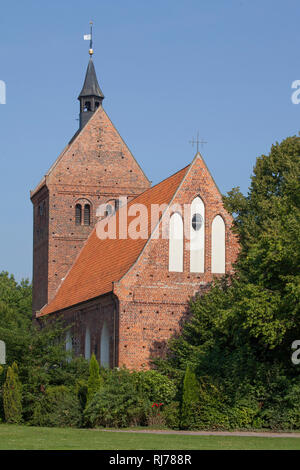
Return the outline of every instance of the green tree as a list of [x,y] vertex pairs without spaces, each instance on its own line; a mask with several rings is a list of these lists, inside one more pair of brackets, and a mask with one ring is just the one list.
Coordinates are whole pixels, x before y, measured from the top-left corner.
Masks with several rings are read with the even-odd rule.
[[[300,137],[294,136],[272,146],[270,153],[257,158],[248,194],[244,196],[236,187],[224,199],[225,206],[234,215],[234,230],[240,242],[240,251],[235,267],[235,274],[214,282],[208,293],[194,298],[190,303],[191,316],[184,325],[180,336],[170,342],[170,353],[167,361],[169,366],[158,364],[160,370],[173,371],[172,376],[176,377],[191,364],[198,378],[207,377],[200,388],[202,418],[213,427],[223,422],[225,426],[270,426],[288,426],[295,426],[298,410],[289,409],[289,417],[294,416],[293,420],[286,415],[286,403],[291,403],[286,396],[294,396],[297,385],[297,367],[291,363],[291,343],[300,337],[300,271]],[[206,402],[204,413],[202,405]],[[278,408],[281,412],[279,419]]]
[[296,335],[300,333],[300,276],[299,272],[300,256],[300,137],[294,136],[272,146],[269,156],[263,155],[257,159],[248,195],[244,197],[236,187],[224,199],[226,207],[235,214],[235,229],[240,241],[241,249],[236,268],[238,281],[235,305],[239,314],[240,326],[267,348],[273,348],[282,345],[282,352]]
[[96,358],[95,354],[92,354],[90,361],[89,368],[88,388],[87,393],[87,400],[86,404],[87,406],[97,391],[98,393],[99,391],[103,380],[100,375],[100,371],[98,362]]
[[21,384],[18,377],[18,369],[16,363],[13,363],[13,365],[8,367],[5,384],[4,383],[3,399],[5,418],[8,423],[12,423],[19,424],[22,420],[22,395]]
[[191,367],[187,366],[184,379],[183,386],[183,391],[181,409],[181,428],[185,429],[194,428],[196,424],[197,420],[197,416],[199,412],[199,405],[200,407],[199,398],[199,384],[195,374]]

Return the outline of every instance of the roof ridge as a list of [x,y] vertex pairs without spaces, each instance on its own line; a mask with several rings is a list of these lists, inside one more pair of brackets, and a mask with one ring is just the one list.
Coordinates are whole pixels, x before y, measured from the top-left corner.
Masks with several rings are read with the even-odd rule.
[[138,198],[145,194],[147,192],[152,190],[164,182],[173,177],[185,169],[189,169],[187,168],[190,167],[191,163],[189,164],[177,171],[173,174],[168,177],[165,178],[159,182],[149,188],[146,189],[141,193],[133,198],[130,202],[130,203],[134,201]]

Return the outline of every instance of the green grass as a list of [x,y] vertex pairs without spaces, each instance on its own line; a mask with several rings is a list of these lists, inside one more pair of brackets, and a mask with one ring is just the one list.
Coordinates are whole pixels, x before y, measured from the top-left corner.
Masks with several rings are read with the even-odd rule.
[[0,450],[74,450],[78,449],[87,450],[166,450],[191,450],[196,449],[217,450],[227,450],[231,449],[240,450],[300,450],[300,438],[292,438],[248,437],[226,436],[204,436],[161,434],[147,434],[112,432],[106,432],[102,430],[59,428],[45,428],[0,424]]

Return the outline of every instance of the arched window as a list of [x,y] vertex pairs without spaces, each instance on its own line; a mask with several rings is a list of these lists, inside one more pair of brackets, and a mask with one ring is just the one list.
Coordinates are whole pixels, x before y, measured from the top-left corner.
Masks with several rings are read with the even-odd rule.
[[89,204],[85,204],[84,209],[84,225],[90,225],[90,206]]
[[113,214],[114,210],[113,206],[111,205],[113,204],[108,204],[106,205],[105,216],[109,216],[109,215]]
[[90,359],[91,355],[91,344],[90,331],[89,327],[86,328],[85,337],[85,359],[88,360]]
[[76,225],[81,225],[82,219],[82,208],[81,204],[76,204],[75,209],[75,221]]
[[72,346],[72,336],[70,330],[68,330],[66,334],[66,339],[65,343],[66,351],[68,354],[67,360],[68,362],[71,361]]
[[216,273],[225,274],[225,224],[223,218],[218,214],[214,219],[212,223],[212,236],[211,259],[211,272]]
[[101,104],[97,101],[95,101],[95,108],[96,110],[99,106]]
[[205,210],[203,202],[201,198],[198,195],[193,201],[191,205],[191,209],[190,238],[190,272],[204,273],[205,239]]
[[106,322],[104,322],[102,329],[101,335],[100,350],[100,362],[103,367],[109,367],[109,333]]
[[170,217],[169,232],[169,271],[178,272],[183,272],[183,221],[181,216],[179,213],[175,213]]

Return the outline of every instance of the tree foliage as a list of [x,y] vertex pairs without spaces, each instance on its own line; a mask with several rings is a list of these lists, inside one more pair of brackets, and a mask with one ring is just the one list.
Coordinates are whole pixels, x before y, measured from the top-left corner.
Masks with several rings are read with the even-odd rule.
[[186,429],[193,428],[195,424],[196,420],[196,416],[200,405],[199,400],[199,390],[200,388],[195,373],[188,364],[186,370],[183,385],[183,391],[181,411],[181,428]]
[[92,354],[89,365],[89,375],[87,387],[87,399],[86,404],[88,405],[91,400],[95,394],[95,393],[99,391],[103,380],[100,375],[100,372],[99,365],[96,358],[95,354]]
[[[177,376],[190,365],[194,368],[200,387],[201,400],[199,425],[204,427],[206,422],[211,427],[218,424],[225,427],[252,427],[268,426],[281,427],[295,426],[298,412],[287,397],[296,396],[300,385],[296,366],[291,363],[291,343],[300,337],[300,279],[299,275],[300,255],[300,137],[291,137],[272,146],[270,154],[259,157],[255,165],[248,194],[244,196],[236,187],[224,199],[225,206],[234,216],[234,230],[240,242],[240,253],[236,263],[234,276],[226,276],[215,281],[207,294],[195,297],[190,303],[191,317],[185,324],[181,336],[170,341],[170,353],[167,361],[158,363],[160,369]],[[274,417],[281,405],[280,420]],[[203,390],[210,390],[209,394],[203,394]],[[213,395],[219,399],[213,400]]]
[[3,401],[5,417],[6,422],[14,424],[19,424],[22,420],[22,387],[18,375],[18,368],[15,362],[7,369],[6,379],[4,385],[3,397]]

